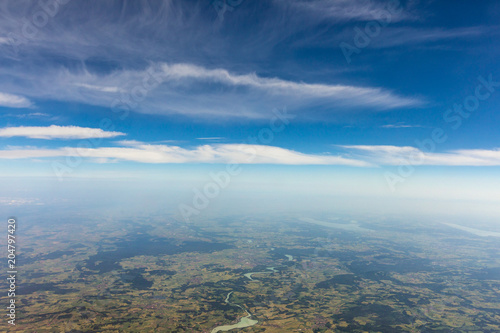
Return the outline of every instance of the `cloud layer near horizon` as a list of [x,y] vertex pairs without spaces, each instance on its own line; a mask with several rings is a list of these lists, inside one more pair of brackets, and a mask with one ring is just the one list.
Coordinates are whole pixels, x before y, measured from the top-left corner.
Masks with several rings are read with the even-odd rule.
[[338,156],[306,154],[274,146],[243,144],[225,144],[201,145],[191,149],[187,149],[176,146],[147,144],[133,141],[121,141],[122,147],[102,147],[96,148],[76,147],[65,147],[53,149],[39,148],[20,149],[16,148],[12,149],[0,150],[0,159],[49,158],[75,156],[94,159],[99,162],[133,161],[143,163],[234,163],[241,164],[273,164],[296,165],[335,165],[368,166],[369,164],[363,161],[353,160]]
[[492,149],[460,149],[443,152],[427,152],[415,147],[407,146],[379,145],[347,145],[342,147],[350,151],[353,158],[365,160],[377,165],[412,165],[417,166],[421,165],[440,166],[500,166],[500,148]]
[[0,159],[58,158],[63,157],[77,157],[88,158],[100,163],[123,161],[130,161],[142,163],[168,164],[173,163],[216,163],[304,165],[341,165],[359,167],[410,165],[418,166],[422,165],[443,166],[500,166],[500,148],[490,150],[482,149],[454,150],[440,153],[424,152],[417,148],[413,147],[383,146],[340,146],[349,152],[335,156],[328,154],[309,154],[274,146],[249,144],[211,144],[201,145],[191,148],[183,148],[178,146],[151,144],[133,141],[120,141],[118,146],[92,148],[90,142],[77,147],[43,148],[36,148],[30,147],[22,149],[17,147],[0,150]]

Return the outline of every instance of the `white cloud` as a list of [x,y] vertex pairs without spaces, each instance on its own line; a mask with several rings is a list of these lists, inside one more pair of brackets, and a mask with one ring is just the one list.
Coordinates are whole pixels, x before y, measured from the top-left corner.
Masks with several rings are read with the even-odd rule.
[[47,127],[38,126],[28,127],[23,126],[17,127],[6,127],[0,129],[0,137],[25,137],[39,139],[76,139],[99,138],[108,138],[125,135],[124,133],[117,132],[105,131],[99,128],[90,128],[74,126],[62,126],[52,125]]
[[118,141],[119,147],[82,148],[68,147],[52,149],[8,147],[0,152],[0,159],[48,158],[53,157],[78,156],[91,159],[101,163],[110,163],[118,161],[131,161],[143,163],[223,163],[256,164],[309,165],[340,165],[360,167],[387,165],[402,165],[406,164],[442,166],[500,166],[500,148],[489,150],[454,150],[442,153],[426,153],[415,147],[405,146],[378,145],[338,146],[348,150],[348,154],[334,156],[326,154],[308,154],[274,146],[243,144],[210,144],[202,145],[192,148],[185,148],[171,145],[149,144],[131,140]]
[[250,164],[276,164],[299,165],[335,165],[370,166],[367,162],[345,158],[340,156],[335,156],[311,154],[306,154],[278,147],[259,145],[235,144],[202,145],[191,149],[187,149],[176,146],[160,145],[151,145],[133,141],[123,141],[119,143],[127,147],[74,148],[68,147],[53,149],[9,149],[0,151],[0,158],[5,159],[39,158],[46,157],[78,156],[95,159],[100,161],[111,162],[115,160],[131,161],[145,163],[227,163]]
[[32,106],[32,103],[26,98],[21,96],[5,93],[1,93],[0,91],[0,106],[14,108],[28,108]]

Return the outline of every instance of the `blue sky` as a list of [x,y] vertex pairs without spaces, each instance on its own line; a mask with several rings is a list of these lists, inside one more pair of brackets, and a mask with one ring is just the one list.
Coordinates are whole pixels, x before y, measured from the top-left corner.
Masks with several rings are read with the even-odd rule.
[[[449,190],[442,197],[454,192],[456,178],[468,178],[469,184],[491,184],[491,178],[498,179],[500,162],[500,112],[499,20],[500,4],[496,1],[410,1],[320,0],[119,1],[93,2],[55,0],[2,2],[0,10],[0,166],[5,177],[110,177],[183,175],[188,179],[202,179],[208,169],[228,163],[251,165],[246,177],[259,183],[275,172],[287,174],[292,182],[317,177],[357,177],[360,173],[377,182],[381,179],[380,191],[394,191],[419,173],[431,186],[440,173]],[[357,193],[372,193],[362,185]],[[426,190],[414,190],[424,197]],[[413,169],[406,174],[401,166]],[[491,197],[499,193],[485,191]]]

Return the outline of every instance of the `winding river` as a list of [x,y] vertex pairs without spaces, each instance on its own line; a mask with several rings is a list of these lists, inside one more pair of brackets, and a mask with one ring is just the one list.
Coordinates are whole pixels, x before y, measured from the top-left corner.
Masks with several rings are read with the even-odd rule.
[[[251,319],[252,315],[247,309],[238,304],[232,303],[229,301],[231,294],[232,296],[233,290],[227,294],[225,299],[225,303],[234,306],[238,307],[247,313],[247,316],[242,317],[238,323],[230,325],[217,326],[210,332],[212,333],[223,332],[231,330],[237,328],[244,328],[252,326],[257,324],[259,320]],[[256,281],[252,277],[252,275],[257,274],[271,274],[275,272],[280,272],[274,268],[276,267],[267,267],[266,269],[271,271],[269,272],[266,271],[262,272],[250,272],[243,275],[252,281]],[[293,256],[289,255],[285,255],[289,261],[293,261]]]
[[279,272],[274,268],[276,267],[269,267],[265,268],[272,271],[270,272],[252,272],[244,274],[244,276],[248,278],[249,280],[254,281],[255,281],[252,277],[252,275],[257,274],[271,274],[273,272]]
[[229,301],[230,297],[233,292],[234,291],[230,291],[226,297],[225,302],[226,303],[233,306],[236,306],[243,310],[247,313],[247,316],[241,318],[239,322],[235,324],[231,325],[227,325],[219,326],[215,328],[211,331],[211,333],[215,333],[223,331],[223,332],[231,330],[237,328],[244,328],[252,326],[258,323],[258,321],[253,319],[251,319],[252,314],[248,312],[248,310],[238,304],[230,303]]

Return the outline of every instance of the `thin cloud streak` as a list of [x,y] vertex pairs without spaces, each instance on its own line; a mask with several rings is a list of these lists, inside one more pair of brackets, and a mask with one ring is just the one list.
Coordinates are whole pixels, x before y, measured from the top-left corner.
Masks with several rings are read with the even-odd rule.
[[38,139],[44,139],[48,140],[53,139],[77,139],[100,138],[110,138],[125,135],[124,133],[118,132],[105,131],[99,128],[90,128],[74,126],[62,126],[53,125],[45,127],[39,126],[34,126],[6,127],[0,129],[0,137],[24,137]]
[[376,48],[389,48],[403,46],[425,44],[441,43],[454,40],[461,39],[465,40],[490,35],[493,33],[498,34],[498,27],[493,28],[482,26],[473,26],[471,27],[462,27],[453,29],[437,28],[424,28],[402,27],[389,27],[384,30],[384,34],[379,38],[373,40],[371,47]]
[[77,148],[71,147],[66,147],[54,149],[12,149],[0,151],[0,159],[46,158],[51,157],[77,156],[99,160],[99,162],[112,162],[116,160],[158,164],[183,163],[215,163],[262,164],[305,165],[344,165],[361,167],[370,165],[369,163],[337,156],[306,154],[278,147],[261,145],[235,144],[202,145],[191,149],[187,149],[176,146],[160,145],[152,145],[131,141],[125,141],[121,144],[127,144],[128,147]]
[[423,127],[420,125],[416,125],[398,124],[385,124],[387,125],[383,125],[379,127],[384,128],[397,129],[402,128],[419,128]]
[[246,86],[255,88],[275,94],[290,95],[308,97],[322,97],[345,102],[353,106],[371,106],[391,109],[389,108],[416,106],[422,102],[415,99],[400,97],[393,94],[380,88],[369,88],[352,86],[339,84],[335,85],[301,83],[274,78],[264,78],[260,77],[254,73],[241,75],[233,74],[223,69],[208,69],[198,66],[190,64],[173,64],[175,65],[161,64],[166,79],[191,79],[206,80],[236,86]]
[[86,88],[91,90],[95,90],[107,93],[112,93],[123,92],[123,90],[118,87],[99,86],[82,83],[78,83],[74,85],[76,86]]
[[21,119],[25,118],[29,119],[30,118],[45,118],[50,117],[50,115],[46,113],[40,112],[33,112],[29,113],[23,113],[15,114],[11,113],[3,115],[3,117],[12,117]]

